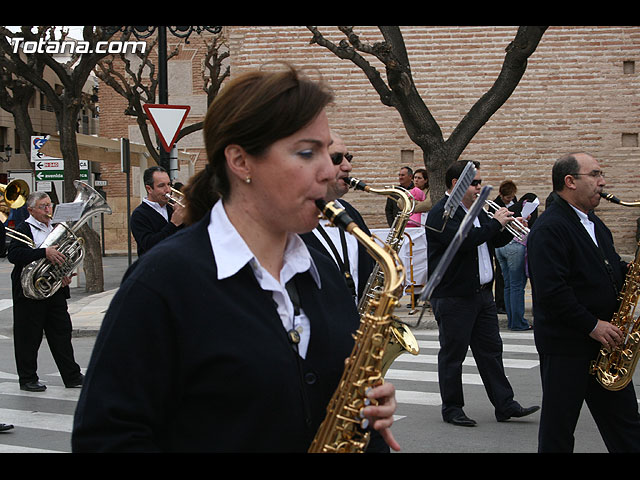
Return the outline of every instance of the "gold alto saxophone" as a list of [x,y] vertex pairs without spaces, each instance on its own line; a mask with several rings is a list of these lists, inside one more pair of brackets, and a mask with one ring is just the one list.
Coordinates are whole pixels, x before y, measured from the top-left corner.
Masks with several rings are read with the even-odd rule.
[[362,412],[365,407],[373,402],[366,395],[369,389],[384,383],[382,371],[383,358],[391,336],[392,314],[401,294],[405,271],[396,252],[387,245],[381,246],[358,227],[343,209],[336,207],[334,203],[320,200],[316,204],[330,222],[355,236],[380,265],[384,272],[384,285],[368,303],[368,309],[360,318],[360,325],[354,336],[354,346],[350,356],[346,361],[344,371],[337,388],[328,405],[326,416],[319,428],[309,449],[309,453],[363,453],[369,441],[368,422]]
[[[599,352],[596,360],[592,362],[591,373],[595,375],[597,380],[604,388],[614,391],[623,389],[631,380],[640,354],[640,324],[639,319],[635,312],[640,294],[640,243],[638,243],[634,261],[629,264],[624,284],[620,293],[620,306],[610,322],[621,330],[624,340],[622,344],[612,348],[602,347]],[[612,195],[603,192],[599,195],[614,203],[626,206],[640,206],[640,202],[623,202]]]
[[[390,197],[398,203],[399,211],[395,218],[384,243],[398,254],[403,243],[405,228],[415,207],[415,199],[407,190],[401,187],[392,186],[381,188],[374,188],[367,186],[362,180],[347,177],[344,181],[354,189]],[[389,346],[387,347],[383,364],[383,375],[385,374],[395,359],[400,355],[407,352],[413,355],[419,355],[419,348],[418,343],[410,329],[403,323],[394,317],[392,324],[392,333]],[[381,269],[379,264],[376,264],[365,287],[364,293],[358,304],[358,310],[361,315],[369,309],[369,302],[377,296],[379,289],[384,285],[384,273]]]

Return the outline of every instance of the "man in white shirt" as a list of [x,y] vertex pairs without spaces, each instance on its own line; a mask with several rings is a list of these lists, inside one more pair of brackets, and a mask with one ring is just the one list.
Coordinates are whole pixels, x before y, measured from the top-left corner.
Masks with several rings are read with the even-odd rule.
[[14,346],[19,383],[22,390],[40,392],[46,390],[46,385],[40,382],[37,373],[37,360],[38,352],[44,333],[66,388],[77,388],[82,386],[83,380],[79,365],[75,362],[71,339],[72,327],[67,308],[67,300],[70,296],[69,285],[71,277],[63,278],[62,287],[48,298],[40,300],[28,298],[23,293],[21,282],[23,268],[32,262],[45,258],[53,264],[63,264],[66,256],[54,245],[43,248],[39,248],[54,228],[51,223],[52,205],[50,197],[45,192],[34,192],[28,197],[27,206],[30,216],[22,223],[16,227],[16,231],[33,240],[31,245],[15,239],[10,243],[7,258],[14,266],[11,276],[12,282],[14,326]]
[[[363,246],[361,246],[354,236],[344,232],[342,229],[332,226],[328,220],[321,219],[318,225],[312,232],[301,235],[305,242],[331,258],[344,275],[348,287],[357,303],[360,300],[367,282],[376,263]],[[349,186],[345,181],[352,170],[351,162],[353,157],[349,152],[342,138],[334,132],[331,132],[332,142],[329,148],[329,152],[336,171],[335,179],[329,182],[325,201],[334,201],[337,206],[345,209],[349,215],[364,232],[371,235],[362,217],[353,206],[341,198],[349,191]]]
[[171,194],[171,187],[170,178],[165,169],[159,166],[153,166],[144,171],[143,178],[147,196],[139,206],[131,214],[131,230],[137,245],[137,252],[139,257],[158,243],[176,232],[182,227],[184,218],[184,210],[179,204],[171,205],[167,196]]

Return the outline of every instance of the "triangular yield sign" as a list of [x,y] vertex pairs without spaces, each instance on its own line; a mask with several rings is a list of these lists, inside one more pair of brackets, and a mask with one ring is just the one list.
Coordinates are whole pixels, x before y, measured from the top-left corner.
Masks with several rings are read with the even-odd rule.
[[147,115],[158,135],[165,150],[170,153],[177,136],[190,110],[190,106],[153,104],[144,104],[143,107]]

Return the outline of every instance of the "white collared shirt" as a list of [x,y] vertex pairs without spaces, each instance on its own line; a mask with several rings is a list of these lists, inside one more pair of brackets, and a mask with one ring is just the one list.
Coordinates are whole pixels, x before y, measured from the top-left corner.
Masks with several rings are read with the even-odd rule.
[[302,309],[299,316],[295,316],[293,304],[286,290],[285,284],[297,274],[309,270],[318,287],[321,287],[320,277],[316,267],[306,246],[298,235],[289,233],[284,254],[284,260],[279,279],[275,279],[259,262],[227,217],[222,201],[218,201],[211,210],[210,221],[208,231],[217,267],[218,279],[223,279],[233,276],[242,268],[249,263],[261,288],[266,291],[270,291],[276,304],[278,313],[286,332],[295,329],[300,335],[300,342],[298,346],[298,351],[301,357],[305,358],[310,338],[310,321]]
[[164,217],[166,221],[169,221],[168,213],[166,205],[162,206],[158,203],[152,201],[147,198],[143,198],[143,202],[147,204]]
[[[481,286],[493,280],[493,268],[487,242],[477,246],[478,256],[479,280]],[[473,223],[474,227],[480,227],[481,225],[478,217],[475,217]],[[468,214],[468,209],[461,203],[460,205]]]
[[39,248],[40,246],[51,232],[54,228],[50,222],[48,225],[38,221],[31,215],[24,221],[29,224],[31,231],[35,247]]
[[[347,253],[350,269],[350,273],[356,286],[358,285],[358,242],[354,235],[347,234],[345,237],[347,248]],[[323,217],[319,222],[331,240],[340,257],[341,261],[344,262],[344,253],[342,249],[342,244],[340,236],[340,229],[331,225],[331,222]],[[339,265],[339,263],[335,257],[334,253],[324,237],[320,233],[317,229],[313,229],[313,233],[319,240],[323,246],[329,253],[332,259]],[[333,202],[337,207],[344,208],[337,199]]]
[[585,213],[570,204],[571,206],[578,215],[580,221],[597,247],[598,244],[595,233],[595,228],[594,224],[588,217]]

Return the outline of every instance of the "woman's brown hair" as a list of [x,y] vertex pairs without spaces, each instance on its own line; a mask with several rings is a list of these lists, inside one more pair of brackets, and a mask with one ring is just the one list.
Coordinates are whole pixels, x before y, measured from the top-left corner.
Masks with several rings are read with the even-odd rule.
[[206,168],[194,176],[186,187],[184,192],[187,203],[187,224],[194,223],[205,215],[220,197],[227,198],[230,192],[230,184],[226,170],[225,147],[231,144],[240,145],[249,155],[258,156],[264,154],[273,143],[293,134],[310,123],[333,99],[332,93],[321,83],[303,76],[293,66],[285,65],[283,70],[259,70],[245,73],[230,81],[220,92],[209,107],[204,122],[203,132],[208,160]]

